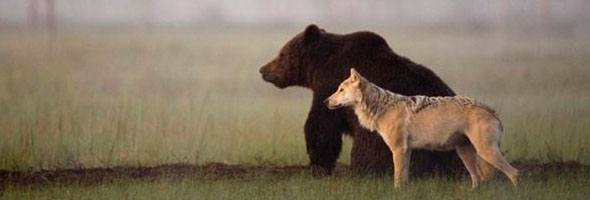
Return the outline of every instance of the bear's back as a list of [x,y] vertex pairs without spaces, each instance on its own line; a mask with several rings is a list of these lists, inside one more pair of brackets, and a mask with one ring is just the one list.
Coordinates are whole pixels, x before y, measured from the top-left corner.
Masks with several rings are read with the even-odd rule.
[[330,87],[334,89],[337,88],[339,82],[345,79],[348,75],[350,68],[354,67],[370,81],[385,89],[404,95],[449,96],[454,96],[455,94],[434,72],[427,68],[393,52],[384,38],[372,32],[366,31],[362,31],[343,35],[331,35],[336,40],[335,44],[339,44],[339,49],[334,52],[328,60],[330,61],[324,69],[328,72],[324,74],[332,74],[342,80],[333,81]]

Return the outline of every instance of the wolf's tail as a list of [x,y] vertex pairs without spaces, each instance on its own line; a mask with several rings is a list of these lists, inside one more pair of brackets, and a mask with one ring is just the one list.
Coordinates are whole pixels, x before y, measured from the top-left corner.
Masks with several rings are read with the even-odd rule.
[[485,110],[491,114],[498,122],[498,127],[500,132],[501,132],[505,131],[502,129],[504,128],[502,122],[499,117],[498,112],[497,114],[496,110],[489,106],[480,102],[476,102],[476,106],[481,108]]

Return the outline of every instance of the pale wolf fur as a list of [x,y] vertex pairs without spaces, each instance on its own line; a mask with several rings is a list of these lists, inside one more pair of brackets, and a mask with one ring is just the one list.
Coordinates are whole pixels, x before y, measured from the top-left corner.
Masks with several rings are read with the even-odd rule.
[[456,150],[468,171],[471,177],[473,189],[488,179],[494,167],[505,173],[516,188],[518,181],[519,171],[510,165],[502,156],[499,147],[503,129],[501,122],[493,109],[470,98],[464,97],[442,97],[406,96],[390,92],[379,87],[366,80],[352,68],[350,77],[341,83],[337,91],[324,102],[330,109],[334,109],[347,106],[353,108],[361,125],[365,128],[377,131],[393,153],[394,169],[394,181],[396,189],[408,180],[409,163],[412,149],[424,149],[442,151]]

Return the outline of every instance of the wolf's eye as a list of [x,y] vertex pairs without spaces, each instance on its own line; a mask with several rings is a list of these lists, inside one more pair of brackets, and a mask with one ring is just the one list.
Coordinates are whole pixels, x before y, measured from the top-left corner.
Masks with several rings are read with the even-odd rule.
[[343,90],[343,88],[339,88],[338,92],[342,92]]

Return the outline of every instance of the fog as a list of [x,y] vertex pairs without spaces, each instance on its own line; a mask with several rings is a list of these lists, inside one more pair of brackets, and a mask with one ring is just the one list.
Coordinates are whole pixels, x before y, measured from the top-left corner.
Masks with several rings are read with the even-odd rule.
[[425,27],[475,29],[505,29],[529,32],[558,32],[570,35],[583,35],[590,26],[590,1],[582,0],[521,0],[517,1],[499,0],[378,0],[367,1],[335,0],[314,1],[310,0],[291,1],[285,0],[243,0],[239,1],[221,0],[177,0],[173,1],[157,0],[3,0],[0,4],[0,27],[9,28],[53,28],[89,26],[130,26],[134,27],[197,26],[299,26],[311,23],[354,25],[369,25],[403,27]]

